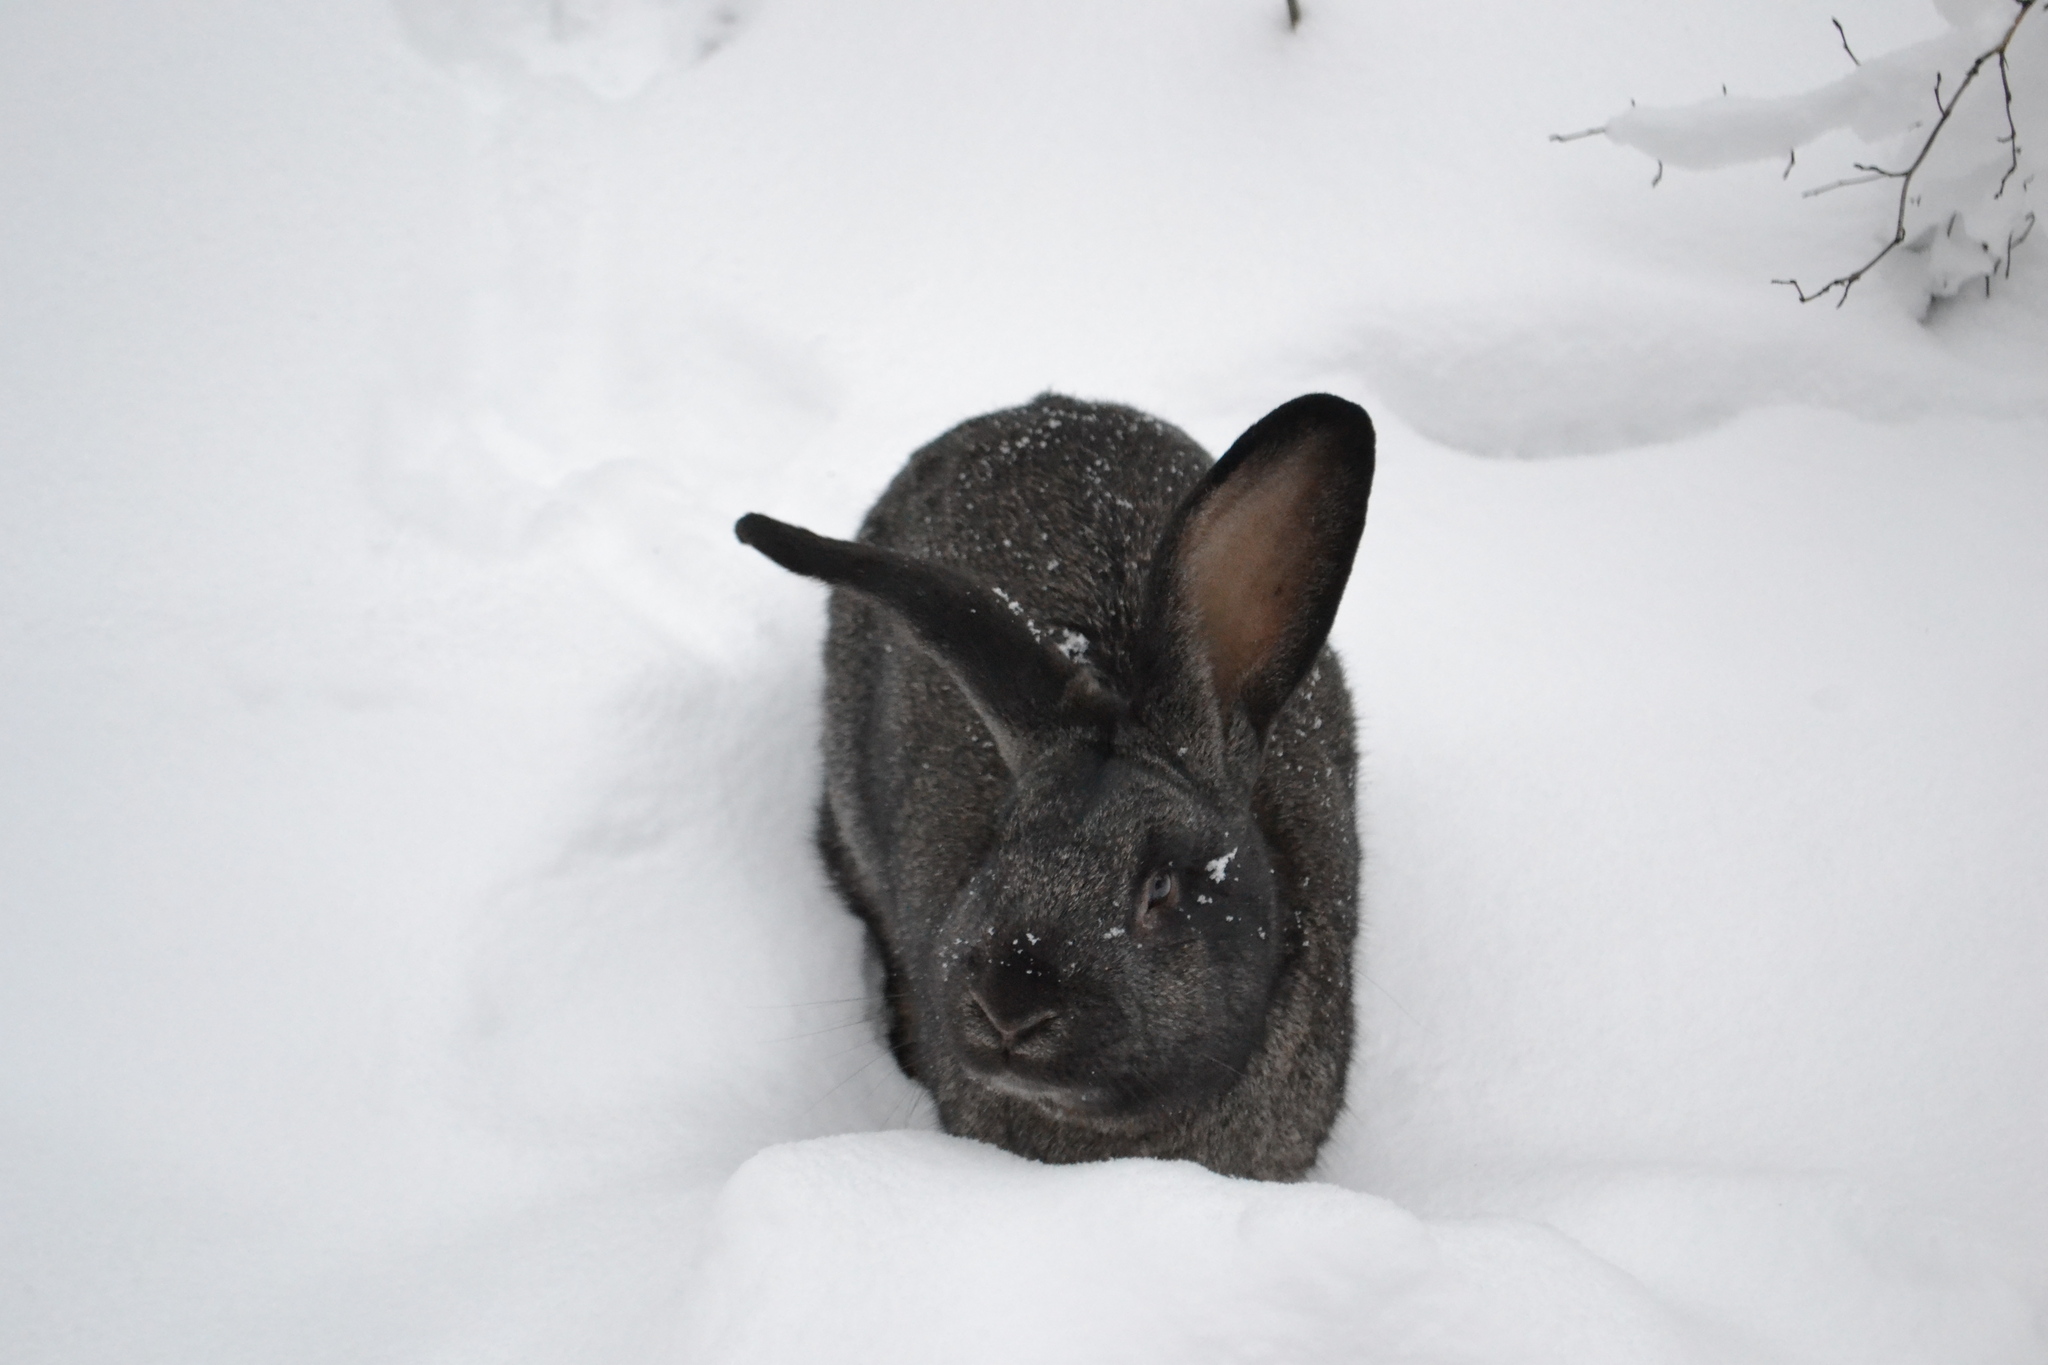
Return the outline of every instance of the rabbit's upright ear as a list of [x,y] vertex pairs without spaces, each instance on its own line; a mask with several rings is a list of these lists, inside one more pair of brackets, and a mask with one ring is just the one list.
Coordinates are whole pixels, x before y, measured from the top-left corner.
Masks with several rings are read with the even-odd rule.
[[1375,432],[1365,411],[1344,399],[1318,393],[1287,402],[1247,430],[1175,512],[1152,565],[1135,702],[1140,717],[1163,730],[1212,735],[1220,745],[1240,712],[1260,741],[1321,650],[1336,614],[1364,525],[1374,468]]
[[735,523],[736,538],[793,572],[857,591],[890,609],[907,624],[921,645],[948,669],[988,727],[1006,764],[1015,773],[1055,730],[1080,723],[1108,723],[1122,704],[1099,688],[1091,677],[1039,640],[990,588],[957,571],[881,547],[827,538],[759,514],[748,514]]

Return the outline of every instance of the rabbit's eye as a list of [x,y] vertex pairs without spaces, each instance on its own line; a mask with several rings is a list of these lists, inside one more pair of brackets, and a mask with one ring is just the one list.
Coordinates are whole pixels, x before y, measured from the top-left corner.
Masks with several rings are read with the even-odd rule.
[[1177,907],[1179,895],[1178,879],[1170,868],[1159,868],[1150,873],[1145,884],[1137,918],[1139,929],[1150,930],[1158,928],[1163,917]]

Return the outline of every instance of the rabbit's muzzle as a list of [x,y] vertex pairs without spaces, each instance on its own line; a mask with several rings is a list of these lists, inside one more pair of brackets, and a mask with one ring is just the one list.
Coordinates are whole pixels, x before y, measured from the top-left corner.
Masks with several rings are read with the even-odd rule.
[[957,1053],[969,1074],[986,1086],[1070,1118],[1101,1109],[1111,1099],[1101,1086],[1092,1084],[1076,1053],[1091,1014],[1085,1002],[1063,988],[1061,971],[1051,954],[1037,950],[1021,938],[997,951],[972,950],[962,959],[953,1018]]
[[1021,938],[998,952],[970,951],[963,962],[960,1043],[971,1062],[995,1071],[1010,1062],[1039,1063],[1052,1061],[1058,1054],[1061,1029],[1056,1027],[1062,1012],[1059,969],[1049,955],[1038,953]]
[[997,1037],[1001,1052],[1013,1056],[1020,1047],[1047,1035],[1046,1026],[1058,1017],[1059,979],[1056,965],[1027,948],[1014,948],[984,965],[970,959],[967,993]]

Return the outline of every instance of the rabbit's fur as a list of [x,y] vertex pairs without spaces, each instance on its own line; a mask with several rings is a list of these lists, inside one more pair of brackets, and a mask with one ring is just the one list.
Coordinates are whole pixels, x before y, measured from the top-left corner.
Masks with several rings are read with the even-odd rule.
[[885,967],[891,1043],[901,1067],[931,1090],[945,1128],[1051,1162],[1138,1155],[1195,1160],[1226,1174],[1289,1180],[1307,1172],[1342,1103],[1352,1034],[1351,950],[1356,930],[1355,756],[1349,696],[1325,640],[1362,530],[1373,467],[1373,428],[1360,408],[1322,394],[1294,400],[1255,425],[1217,465],[1180,430],[1131,409],[1050,396],[962,424],[914,454],[866,519],[857,542],[830,541],[757,515],[741,519],[739,537],[789,568],[834,583],[826,648],[825,790],[818,839],[836,886],[869,927]]

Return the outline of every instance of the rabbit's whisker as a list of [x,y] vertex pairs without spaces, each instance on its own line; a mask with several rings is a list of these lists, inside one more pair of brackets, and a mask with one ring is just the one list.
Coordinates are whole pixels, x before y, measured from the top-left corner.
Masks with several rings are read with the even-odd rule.
[[824,1036],[851,1028],[874,1025],[877,1021],[871,1017],[864,1017],[817,1029],[759,1040],[769,1044],[777,1044]]
[[1419,1020],[1390,992],[1365,972],[1359,971],[1358,975],[1389,1001],[1405,1017],[1419,1028],[1423,1027]]
[[879,1051],[864,1064],[845,1077],[817,1098],[800,1113],[799,1118],[807,1117],[820,1105],[857,1077],[864,1073],[877,1062],[889,1057],[888,1053],[885,1049]]

